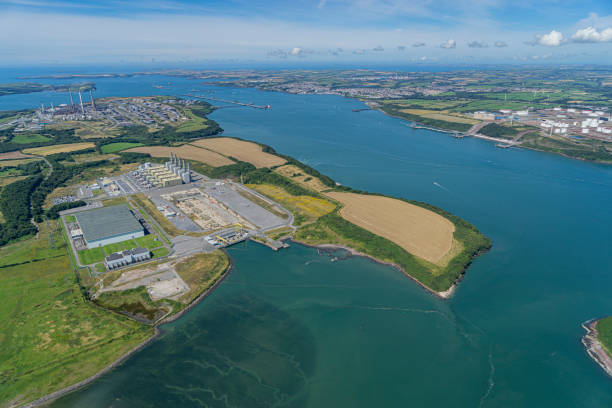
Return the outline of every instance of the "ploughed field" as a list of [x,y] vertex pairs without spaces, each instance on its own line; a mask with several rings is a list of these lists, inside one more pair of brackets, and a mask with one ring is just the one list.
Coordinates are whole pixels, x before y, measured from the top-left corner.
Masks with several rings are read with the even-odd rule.
[[452,248],[455,227],[451,221],[440,215],[421,207],[399,200],[388,197],[341,192],[330,192],[326,195],[344,205],[339,214],[345,219],[378,235],[388,239],[412,254],[438,265]]

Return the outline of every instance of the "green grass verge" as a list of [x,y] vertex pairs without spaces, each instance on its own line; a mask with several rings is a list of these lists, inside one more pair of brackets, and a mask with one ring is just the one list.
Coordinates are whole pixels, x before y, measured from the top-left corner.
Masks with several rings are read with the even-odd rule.
[[511,127],[497,124],[498,123],[489,123],[482,128],[478,133],[491,137],[509,139],[511,139],[516,136],[519,132],[515,129]]
[[132,249],[136,247],[136,243],[132,239],[128,239],[130,240],[127,240],[115,243],[109,244],[103,247],[104,251],[107,255],[113,253],[121,251],[126,250]]
[[151,251],[153,256],[153,258],[157,258],[165,256],[169,254],[169,249],[165,247],[161,247],[161,248],[154,249]]
[[99,371],[153,334],[153,329],[125,317],[101,310],[84,299],[78,286],[68,257],[64,256],[11,267],[0,268],[0,368],[0,405],[23,404],[85,379]]
[[117,142],[115,143],[111,143],[104,145],[101,146],[101,151],[106,154],[119,152],[120,151],[135,147],[143,146],[144,144],[143,143],[129,142]]
[[190,120],[180,125],[176,128],[176,132],[180,133],[198,131],[203,130],[209,127],[208,123],[209,121],[205,118],[194,114],[191,109],[185,109],[185,114]]
[[104,261],[105,255],[103,249],[100,247],[95,247],[97,248],[85,249],[78,252],[79,262],[83,265],[87,265],[96,263]]
[[152,249],[157,248],[163,245],[163,244],[156,235],[151,234],[140,237],[135,239],[135,240],[139,247],[147,248],[148,249]]
[[67,223],[71,223],[76,222],[76,217],[73,215],[69,215],[65,216],[65,219]]
[[229,258],[224,252],[217,250],[210,253],[204,253],[195,255],[175,265],[175,270],[189,286],[190,290],[178,299],[184,304],[188,304],[216,282],[223,274],[229,266]]
[[599,320],[596,325],[597,334],[597,338],[603,346],[608,354],[612,359],[612,316],[610,316]]

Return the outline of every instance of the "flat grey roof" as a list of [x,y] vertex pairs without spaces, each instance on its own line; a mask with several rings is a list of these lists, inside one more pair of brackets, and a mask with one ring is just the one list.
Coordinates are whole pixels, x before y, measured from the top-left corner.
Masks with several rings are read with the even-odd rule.
[[144,229],[131,212],[127,205],[123,204],[86,211],[75,214],[77,220],[83,232],[86,241],[90,242],[121,235],[138,232]]

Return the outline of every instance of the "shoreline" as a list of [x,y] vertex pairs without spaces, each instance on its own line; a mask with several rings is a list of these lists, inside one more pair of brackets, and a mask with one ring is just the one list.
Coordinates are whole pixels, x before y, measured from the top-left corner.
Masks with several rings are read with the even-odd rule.
[[32,408],[41,406],[85,387],[97,380],[107,373],[116,368],[129,359],[130,357],[143,349],[156,339],[161,333],[159,326],[175,321],[181,317],[206,298],[230,274],[234,266],[232,258],[224,251],[229,260],[229,264],[221,277],[212,285],[190,302],[185,308],[173,315],[164,317],[150,325],[155,329],[153,335],[149,337],[96,373],[89,377],[83,380],[23,405],[18,404],[9,405],[10,408]]
[[581,326],[588,332],[582,337],[581,342],[585,346],[586,352],[591,359],[601,367],[608,376],[612,378],[612,358],[606,351],[601,343],[597,338],[597,333],[596,324],[601,319],[591,319],[582,323]]
[[313,248],[326,250],[327,249],[342,249],[348,252],[350,256],[354,256],[366,258],[376,263],[387,266],[390,266],[396,269],[431,294],[441,299],[447,300],[452,296],[456,289],[458,284],[466,273],[462,273],[458,279],[452,284],[450,288],[444,291],[438,292],[430,288],[419,281],[415,278],[408,274],[406,270],[400,266],[394,263],[380,260],[372,256],[358,251],[349,247],[337,244],[310,244],[300,241],[291,239],[292,242],[308,247]]

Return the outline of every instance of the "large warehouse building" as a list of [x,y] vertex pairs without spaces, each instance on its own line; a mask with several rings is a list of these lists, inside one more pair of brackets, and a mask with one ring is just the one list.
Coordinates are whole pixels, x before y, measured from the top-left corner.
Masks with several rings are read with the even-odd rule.
[[127,205],[118,205],[82,212],[75,214],[78,223],[83,233],[83,236],[88,248],[100,247],[110,244],[144,236],[144,229],[140,223],[131,212]]

